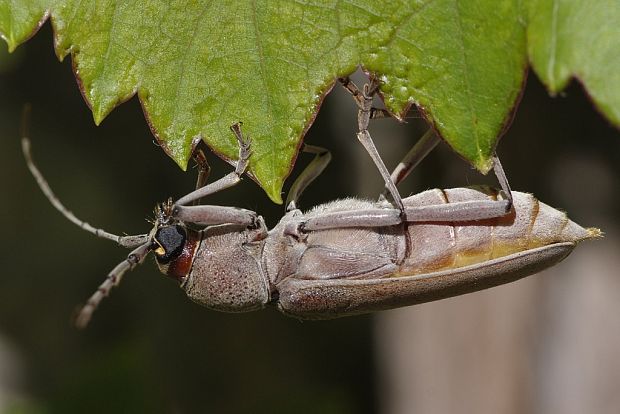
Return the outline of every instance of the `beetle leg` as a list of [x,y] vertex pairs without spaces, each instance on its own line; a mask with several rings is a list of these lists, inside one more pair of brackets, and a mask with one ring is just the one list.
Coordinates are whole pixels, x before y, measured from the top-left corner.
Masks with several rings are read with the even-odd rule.
[[[337,79],[341,84],[352,96],[358,106],[359,109],[363,109],[365,100],[364,95],[354,82],[348,77],[342,77]],[[374,119],[391,118],[391,114],[385,109],[371,107],[369,111],[369,115],[370,119]]]
[[245,171],[248,165],[248,161],[251,153],[250,149],[251,143],[250,139],[242,135],[240,123],[236,123],[230,127],[237,139],[239,144],[239,160],[237,161],[235,171],[230,173],[218,180],[210,184],[204,186],[180,198],[175,204],[179,206],[185,205],[204,197],[235,185],[240,182],[241,176]]
[[305,153],[315,154],[314,158],[310,163],[295,180],[290,189],[286,201],[286,211],[288,212],[297,209],[297,202],[302,193],[310,183],[316,179],[323,171],[331,160],[331,153],[326,149],[321,147],[304,144],[302,150]]
[[406,221],[410,222],[423,221],[448,222],[465,221],[476,221],[501,217],[506,215],[511,211],[513,203],[513,196],[505,174],[498,157],[494,154],[493,158],[494,164],[494,171],[500,184],[502,191],[503,199],[464,201],[433,205],[406,208]]
[[[429,129],[416,143],[400,162],[391,174],[391,178],[395,185],[397,185],[402,182],[421,161],[435,148],[440,141],[440,139],[430,127]],[[386,194],[389,190],[386,187],[380,197],[380,199],[384,198]]]
[[319,216],[309,218],[303,221],[299,222],[299,231],[304,232],[329,229],[359,227],[382,227],[398,225],[403,222],[400,210],[392,208],[376,208],[372,209],[345,211],[340,211],[323,214]]
[[257,224],[257,220],[258,216],[256,212],[240,208],[228,206],[207,205],[189,206],[184,206],[176,205],[173,209],[173,216],[177,219],[184,222],[207,226],[207,225],[230,224],[236,224],[253,227]]
[[[411,207],[405,206],[404,217],[398,209],[390,208],[373,208],[358,210],[330,212],[294,223],[298,228],[297,232],[305,232],[330,229],[358,227],[381,227],[398,225],[404,222],[462,222],[475,221],[501,217],[505,215],[510,211],[513,203],[509,200],[486,200],[462,201]],[[288,228],[289,234],[295,234],[294,229]]]
[[[196,164],[198,172],[195,190],[197,190],[205,186],[206,183],[210,174],[210,166],[202,149],[196,148],[193,153],[192,157]],[[200,202],[200,198],[193,200],[192,205],[196,205]]]
[[500,184],[502,190],[506,199],[509,203],[508,210],[511,208],[513,200],[511,189],[504,171],[497,154],[494,154],[493,159],[493,164],[494,172]]
[[[414,207],[405,207],[404,221],[399,210],[391,208],[382,208],[362,210],[343,211],[328,213],[302,221],[298,224],[300,232],[305,232],[330,229],[358,227],[382,227],[398,225],[404,222],[461,222],[482,220],[504,216],[510,209],[510,203],[506,200],[495,201],[489,200],[478,200]],[[290,233],[294,233],[290,228]]]
[[[471,207],[465,206],[459,207],[459,214],[467,216],[466,210],[480,208],[476,203],[483,203],[482,208],[485,212],[480,212],[482,217],[487,218],[499,217],[504,215],[511,209],[513,199],[511,189],[504,171],[498,156],[494,153],[493,160],[493,168],[505,198],[504,200],[475,202]],[[423,136],[411,149],[394,170],[391,175],[392,181],[397,185],[405,179],[410,173],[441,140],[434,133],[430,128]],[[478,220],[475,214],[464,220]],[[381,201],[384,197],[388,189],[386,188],[379,198]],[[498,205],[494,207],[489,205],[490,202]],[[441,208],[439,215],[444,215]],[[409,215],[410,209],[406,209]],[[407,221],[411,221],[408,216]],[[449,214],[446,210],[445,214]]]
[[477,200],[473,201],[466,201],[424,206],[406,208],[406,222],[463,222],[483,220],[501,217],[509,213],[512,205],[508,200]]
[[362,92],[348,77],[339,79],[345,89],[351,93],[358,106],[358,126],[359,130],[357,137],[364,147],[372,159],[379,171],[391,196],[395,205],[400,211],[404,213],[404,206],[400,195],[387,169],[376,148],[368,130],[368,126],[372,111],[372,99],[379,87],[379,83],[376,79],[372,78],[369,84],[365,84]]
[[201,169],[198,180],[197,189],[178,200],[173,207],[172,215],[175,219],[185,222],[200,225],[237,224],[255,228],[260,228],[259,217],[254,211],[234,207],[207,205],[186,205],[209,195],[235,185],[239,182],[248,165],[248,161],[251,153],[250,149],[251,141],[241,133],[241,123],[232,124],[231,129],[239,143],[239,159],[236,166],[235,171],[210,184],[201,186],[201,174],[208,173],[209,167],[203,154],[199,153],[196,159]]

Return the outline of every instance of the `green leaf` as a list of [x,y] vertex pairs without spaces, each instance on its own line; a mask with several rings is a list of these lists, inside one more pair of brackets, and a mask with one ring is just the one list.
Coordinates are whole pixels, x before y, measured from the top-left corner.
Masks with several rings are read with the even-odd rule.
[[29,0],[26,2],[18,0],[2,0],[0,3],[0,35],[7,43],[9,52],[13,52],[17,46],[25,41],[35,34],[38,29],[43,23],[47,17],[47,7],[51,2],[43,0]]
[[[352,73],[359,64],[380,78],[386,107],[401,118],[411,104],[418,105],[434,128],[460,154],[484,173],[491,167],[490,158],[519,98],[526,71],[528,46],[538,72],[552,72],[554,83],[575,73],[580,59],[573,58],[565,65],[566,56],[586,55],[587,51],[571,52],[570,39],[579,35],[586,39],[597,35],[574,29],[571,24],[584,10],[575,10],[572,19],[559,18],[569,13],[564,3],[587,3],[576,1],[493,0],[309,1],[284,0],[195,2],[145,0],[141,2],[48,0],[26,1],[0,0],[0,31],[12,50],[37,29],[47,10],[51,16],[56,38],[56,52],[60,59],[71,53],[82,90],[98,125],[114,107],[137,93],[154,133],[166,151],[182,168],[186,168],[194,137],[201,136],[216,153],[229,160],[237,157],[237,144],[228,126],[242,120],[244,132],[253,138],[253,152],[249,170],[273,200],[280,203],[282,183],[290,171],[305,131],[309,128],[323,98],[338,77]],[[610,75],[608,69],[589,65],[587,87],[596,87]],[[610,99],[595,98],[608,114],[619,108],[617,91],[601,89]],[[619,38],[611,29],[604,37],[608,48],[618,50]],[[613,65],[618,80],[618,53],[614,57],[600,57]],[[588,19],[594,23],[605,16],[600,13]],[[615,13],[607,16],[611,23],[620,21]],[[548,71],[542,64],[550,60],[555,55]],[[554,21],[556,9],[564,13]]]
[[564,89],[572,77],[576,77],[584,86],[599,109],[616,125],[620,125],[620,3],[616,0],[599,0],[595,1],[583,0],[536,0],[529,3],[528,49],[533,68],[552,93],[556,93]]

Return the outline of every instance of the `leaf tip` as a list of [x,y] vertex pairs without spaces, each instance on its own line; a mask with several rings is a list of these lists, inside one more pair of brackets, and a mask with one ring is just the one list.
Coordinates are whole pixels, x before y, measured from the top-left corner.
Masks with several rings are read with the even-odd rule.
[[280,205],[284,203],[283,202],[281,192],[281,188],[276,189],[272,188],[265,190],[269,198],[275,203]]
[[95,106],[97,107],[93,107],[92,111],[93,115],[93,118],[96,125],[99,126],[107,116],[107,112],[102,110],[100,106]]
[[264,190],[269,198],[275,203],[280,205],[283,204],[282,191],[283,181],[277,179],[271,180],[264,182],[258,178],[258,183]]
[[1,38],[5,41],[7,45],[8,53],[13,53],[19,44],[19,42],[16,42],[14,38],[10,36],[6,36],[1,30],[0,32],[0,38]]
[[482,157],[478,158],[474,163],[474,167],[480,172],[485,175],[493,168],[493,160],[489,157]]

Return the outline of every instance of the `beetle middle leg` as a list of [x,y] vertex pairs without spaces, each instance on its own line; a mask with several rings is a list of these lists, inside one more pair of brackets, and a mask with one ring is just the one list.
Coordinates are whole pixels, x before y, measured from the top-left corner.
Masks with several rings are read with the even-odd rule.
[[286,211],[288,212],[297,209],[297,203],[302,193],[312,181],[314,181],[323,171],[331,160],[331,155],[330,151],[322,147],[304,144],[301,150],[306,153],[315,154],[314,158],[310,163],[295,180],[290,189],[286,201]]
[[373,113],[372,100],[379,87],[379,83],[376,79],[372,78],[369,84],[365,84],[362,91],[347,77],[338,79],[343,86],[353,97],[358,106],[358,126],[359,130],[357,137],[364,147],[372,159],[379,171],[392,198],[394,204],[400,211],[404,213],[404,206],[400,195],[393,181],[389,172],[379,154],[376,148],[368,130],[368,126]]
[[[377,166],[386,183],[386,189],[391,188],[396,195],[395,198],[397,205],[401,198],[396,189],[394,183],[390,184],[390,177],[388,171],[378,153],[367,130],[370,119],[387,118],[391,116],[387,110],[372,107],[372,99],[378,87],[378,83],[374,81],[370,84],[365,86],[363,91],[358,88],[348,77],[338,79],[341,84],[352,96],[359,108],[358,117],[358,124],[360,132],[367,131],[362,137],[358,137]],[[321,174],[331,159],[331,153],[326,149],[321,147],[304,144],[301,151],[316,155],[314,159],[302,172],[292,185],[286,200],[286,212],[297,210],[297,202],[301,194],[316,177]],[[424,157],[436,144],[436,142],[427,152],[422,155],[420,159]],[[402,200],[399,205],[402,207]],[[395,177],[391,177],[393,182]]]
[[[391,174],[391,178],[395,185],[397,185],[402,182],[421,161],[437,146],[441,139],[434,133],[433,128],[429,128],[427,132],[421,137],[394,169]],[[389,189],[386,187],[379,198],[380,200],[384,199]]]

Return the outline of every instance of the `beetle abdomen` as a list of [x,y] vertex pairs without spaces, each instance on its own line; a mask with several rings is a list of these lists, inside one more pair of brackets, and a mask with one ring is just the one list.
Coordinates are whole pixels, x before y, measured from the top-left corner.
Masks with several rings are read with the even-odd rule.
[[[601,232],[596,229],[586,229],[569,220],[565,213],[548,206],[527,193],[513,192],[513,210],[506,216],[499,218],[472,222],[450,223],[412,223],[408,224],[409,247],[407,257],[395,276],[425,273],[446,269],[457,268],[506,256],[510,254],[556,243],[567,242],[575,243],[585,239],[599,236]],[[498,191],[487,187],[478,188],[458,188],[443,190],[438,189],[426,191],[404,199],[404,203],[408,207],[490,199],[495,201]]]

